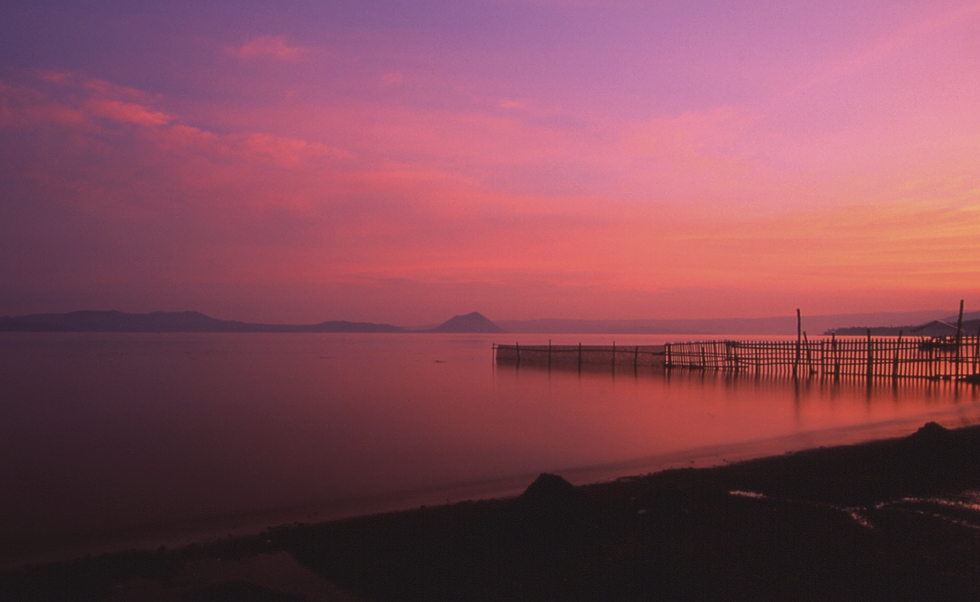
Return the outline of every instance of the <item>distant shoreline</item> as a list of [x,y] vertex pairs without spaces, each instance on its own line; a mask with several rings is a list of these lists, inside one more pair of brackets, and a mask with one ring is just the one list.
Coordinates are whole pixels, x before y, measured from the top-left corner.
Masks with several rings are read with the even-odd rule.
[[87,310],[64,313],[33,314],[20,316],[0,316],[0,332],[60,332],[201,333],[237,332],[248,333],[502,333],[507,332],[477,312],[454,317],[439,325],[426,329],[409,329],[382,323],[339,321],[328,321],[312,324],[269,324],[217,319],[196,311],[170,312],[130,313],[113,310]]
[[107,311],[81,311],[58,314],[36,314],[13,317],[0,317],[0,331],[13,332],[136,332],[153,333],[176,332],[190,333],[247,332],[297,333],[306,332],[367,333],[375,332],[384,333],[407,332],[401,328],[387,324],[341,321],[331,321],[308,325],[265,324],[216,319],[198,312],[155,312],[143,314],[134,314],[111,310]]
[[[435,332],[475,333],[548,334],[696,335],[797,335],[797,317],[788,315],[756,318],[664,319],[560,319],[490,320],[477,312],[455,316],[443,323],[426,326],[405,327],[384,323],[334,320],[310,324],[272,324],[216,319],[196,311],[135,313],[99,310],[7,316],[0,316],[0,331],[149,332],[394,332],[418,333]],[[927,311],[821,315],[802,315],[803,330],[814,336],[834,330],[857,330],[863,336],[868,328],[854,324],[913,324],[949,318],[947,311],[931,310]]]

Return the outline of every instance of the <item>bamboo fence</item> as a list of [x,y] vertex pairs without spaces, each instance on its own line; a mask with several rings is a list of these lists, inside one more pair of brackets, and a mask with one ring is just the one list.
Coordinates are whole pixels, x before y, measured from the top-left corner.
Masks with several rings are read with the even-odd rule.
[[637,368],[641,366],[656,366],[663,367],[665,363],[665,345],[617,346],[614,342],[612,346],[602,345],[551,345],[522,345],[517,343],[513,345],[493,345],[496,361],[503,363],[526,364],[569,367],[569,366],[596,365],[622,366],[627,365]]
[[980,374],[980,336],[933,338],[870,337],[810,340],[805,338],[783,341],[734,340],[669,343],[665,349],[665,366],[782,374],[796,376],[858,376],[870,379],[889,378],[914,378],[944,380],[975,378]]

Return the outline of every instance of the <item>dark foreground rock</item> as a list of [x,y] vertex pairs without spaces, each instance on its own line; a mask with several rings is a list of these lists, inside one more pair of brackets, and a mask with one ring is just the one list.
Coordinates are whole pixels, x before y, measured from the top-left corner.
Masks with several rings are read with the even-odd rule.
[[[171,552],[119,554],[7,574],[0,581],[0,597],[7,600],[145,599],[352,600],[980,600],[980,518],[975,491],[980,488],[980,427],[969,427],[951,431],[930,423],[907,438],[845,447],[814,450],[716,468],[674,470],[575,489],[559,477],[544,474],[519,498],[465,503],[314,525],[278,528],[256,536]],[[257,579],[254,568],[222,578],[216,568],[205,568],[196,580],[187,576],[202,567],[259,566],[262,558],[281,581]]]

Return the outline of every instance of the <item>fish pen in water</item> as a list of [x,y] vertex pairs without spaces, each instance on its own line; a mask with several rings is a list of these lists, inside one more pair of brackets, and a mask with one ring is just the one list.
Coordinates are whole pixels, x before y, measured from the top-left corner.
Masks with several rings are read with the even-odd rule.
[[585,365],[630,366],[637,368],[641,366],[665,367],[665,345],[643,345],[617,346],[614,342],[612,346],[602,345],[551,345],[522,345],[518,343],[513,345],[493,345],[495,360],[500,363],[520,365],[527,364],[552,367],[581,367]]
[[944,380],[977,380],[980,376],[980,336],[923,338],[881,337],[835,338],[809,341],[805,338],[785,341],[735,340],[668,343],[665,347],[665,363],[668,368],[675,367],[740,371],[799,376],[856,376],[870,379],[887,378],[914,378]]

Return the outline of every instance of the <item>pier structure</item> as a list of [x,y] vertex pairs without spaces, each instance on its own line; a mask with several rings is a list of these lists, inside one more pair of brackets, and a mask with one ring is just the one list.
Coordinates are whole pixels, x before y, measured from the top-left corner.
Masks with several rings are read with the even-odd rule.
[[588,365],[626,366],[668,370],[679,368],[802,377],[861,377],[869,379],[903,379],[964,380],[980,382],[980,336],[940,337],[837,337],[809,340],[804,335],[796,340],[716,340],[669,343],[662,345],[549,345],[494,344],[494,356],[497,363],[570,368]]
[[577,364],[580,371],[583,364],[631,365],[636,369],[642,366],[707,370],[723,370],[735,373],[745,371],[795,377],[864,377],[870,383],[876,379],[923,379],[965,381],[980,384],[980,327],[975,336],[967,336],[963,330],[964,303],[961,299],[958,320],[954,335],[933,337],[918,336],[904,339],[901,330],[897,337],[873,337],[869,328],[866,337],[826,338],[810,341],[802,328],[801,310],[797,308],[797,340],[718,340],[672,343],[643,346],[591,346],[576,345],[548,346],[493,345],[495,361],[519,365],[523,362],[546,366]]
[[907,378],[942,380],[976,380],[980,374],[980,336],[927,338],[869,337],[787,341],[710,341],[666,344],[666,367],[677,367],[750,372],[801,377],[817,376],[848,377],[863,377],[868,379]]

